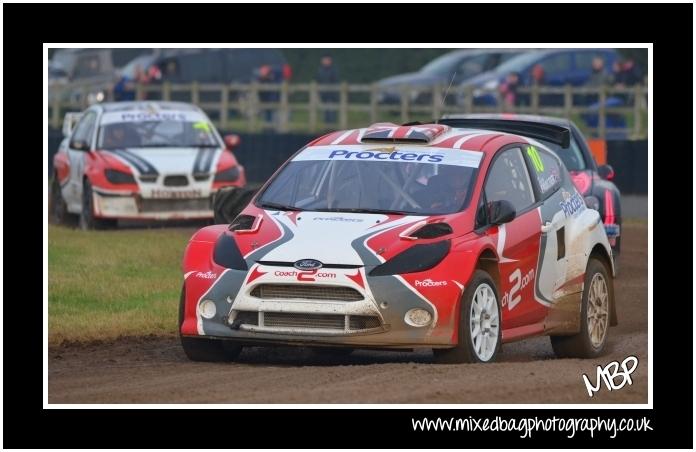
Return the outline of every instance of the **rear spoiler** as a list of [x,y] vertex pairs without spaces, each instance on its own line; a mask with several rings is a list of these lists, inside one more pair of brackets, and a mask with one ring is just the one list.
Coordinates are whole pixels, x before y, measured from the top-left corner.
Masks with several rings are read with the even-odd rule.
[[537,139],[548,141],[567,149],[570,145],[570,129],[567,127],[536,122],[513,119],[477,118],[466,118],[446,117],[439,120],[437,124],[444,124],[456,128],[470,128],[496,131],[515,134]]

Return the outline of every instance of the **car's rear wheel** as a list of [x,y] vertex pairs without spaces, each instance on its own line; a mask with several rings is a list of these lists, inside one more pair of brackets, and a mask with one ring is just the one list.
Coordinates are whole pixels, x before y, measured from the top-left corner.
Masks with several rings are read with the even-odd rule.
[[595,258],[590,258],[586,270],[582,297],[581,318],[581,328],[578,334],[570,336],[551,336],[551,343],[556,356],[563,358],[593,358],[601,355],[605,348],[610,324],[610,314],[613,302],[613,285],[607,269],[603,262]]
[[185,287],[183,287],[180,295],[179,318],[179,334],[182,347],[187,357],[192,361],[209,362],[222,362],[233,361],[238,357],[241,352],[243,347],[230,341],[200,337],[189,337],[181,335],[181,327],[184,321],[185,303]]
[[89,180],[85,180],[83,186],[82,208],[79,222],[80,228],[84,230],[101,229],[106,229],[115,227],[117,224],[117,220],[113,219],[102,219],[94,217],[93,193],[91,184]]
[[496,286],[490,275],[482,270],[476,270],[469,285],[466,289],[461,300],[459,328],[458,332],[459,340],[456,347],[447,349],[434,349],[435,361],[439,363],[463,363],[490,362],[494,361],[501,347],[502,334],[500,306]]

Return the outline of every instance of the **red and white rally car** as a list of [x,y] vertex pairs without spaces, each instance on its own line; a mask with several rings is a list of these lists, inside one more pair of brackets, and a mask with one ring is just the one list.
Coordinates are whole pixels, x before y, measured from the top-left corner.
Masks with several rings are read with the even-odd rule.
[[244,170],[230,150],[240,142],[237,135],[226,136],[224,142],[204,112],[197,107],[187,103],[146,101],[96,104],[82,113],[74,129],[64,127],[64,132],[70,132],[54,157],[54,175],[51,185],[51,214],[56,222],[63,222],[70,214],[79,215],[81,228],[90,229],[114,225],[118,219],[145,220],[195,219],[213,218],[212,197],[219,188],[230,186],[244,186],[246,182]]
[[[180,332],[184,351],[193,360],[234,359],[246,344],[303,344],[331,351],[358,348],[433,348],[438,362],[488,362],[494,360],[502,343],[548,334],[558,356],[595,357],[604,350],[609,326],[616,324],[611,250],[598,211],[587,208],[560,159],[542,144],[518,134],[455,128],[440,124],[412,125],[377,124],[367,128],[330,133],[308,144],[282,166],[232,224],[204,227],[191,238],[183,258],[184,280],[180,309]],[[547,138],[552,141],[569,132],[560,127]]]

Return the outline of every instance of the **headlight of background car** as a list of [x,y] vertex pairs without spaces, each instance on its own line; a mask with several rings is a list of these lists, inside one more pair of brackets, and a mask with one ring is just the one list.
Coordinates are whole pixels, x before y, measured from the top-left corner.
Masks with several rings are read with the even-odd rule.
[[597,197],[593,196],[588,196],[584,198],[586,206],[591,209],[599,211],[600,206],[599,204],[599,200]]
[[240,173],[239,168],[235,166],[217,173],[214,180],[216,182],[232,182],[236,181],[239,177]]
[[370,272],[370,276],[380,276],[420,272],[432,268],[442,261],[448,253],[450,249],[450,240],[444,240],[439,242],[428,244],[421,244],[415,245],[400,253],[384,263],[376,267]]
[[131,174],[113,169],[105,169],[105,176],[108,181],[113,184],[132,184],[136,183],[136,182],[132,174]]

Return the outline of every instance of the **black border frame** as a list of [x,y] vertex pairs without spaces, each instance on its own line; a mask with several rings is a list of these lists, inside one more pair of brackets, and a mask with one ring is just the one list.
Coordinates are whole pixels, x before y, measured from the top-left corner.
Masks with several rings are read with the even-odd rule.
[[[71,410],[43,409],[42,400],[42,296],[39,283],[22,282],[39,274],[43,222],[36,209],[27,207],[43,197],[41,185],[27,179],[27,173],[43,166],[36,124],[42,116],[38,108],[41,90],[5,89],[4,174],[5,242],[12,257],[5,265],[4,342],[4,434],[6,447],[72,448],[129,447],[324,447],[327,435],[341,438],[340,447],[616,447],[625,448],[666,447],[692,448],[692,410],[677,403],[693,399],[692,373],[693,341],[689,321],[666,325],[662,308],[669,303],[679,303],[680,318],[692,319],[692,302],[654,297],[654,348],[661,351],[654,361],[654,409],[512,410],[393,409],[317,410]],[[50,4],[4,4],[4,86],[42,86],[39,52],[45,42],[118,41],[153,42],[191,40],[227,42],[300,42],[432,40],[439,42],[545,40],[593,42],[652,42],[654,46],[655,98],[655,149],[681,148],[692,127],[691,91],[692,70],[680,62],[692,60],[693,5],[633,4],[394,5],[186,4]],[[563,433],[535,435],[532,439],[521,439],[517,433],[413,432],[410,419],[415,415],[432,417],[500,416],[521,418],[531,416],[648,417],[654,430],[611,438],[605,435],[567,437]],[[684,203],[687,177],[656,166],[654,187],[669,196],[676,212],[655,211],[655,217],[666,215],[665,221],[653,222],[655,242],[669,246],[655,246],[653,262],[674,262],[674,241],[679,249],[688,249],[688,216],[678,212],[691,212],[693,203]],[[655,268],[654,280],[675,288],[682,277],[670,264]],[[211,424],[245,434],[208,436],[198,434]],[[678,350],[660,347],[667,336],[659,333],[666,327]],[[271,435],[248,434],[260,426],[272,426]],[[520,30],[545,30],[544,35],[519,34]],[[256,23],[255,31],[241,25],[243,21]],[[207,18],[199,23],[191,20],[192,14]],[[687,155],[678,155],[680,167]]]

